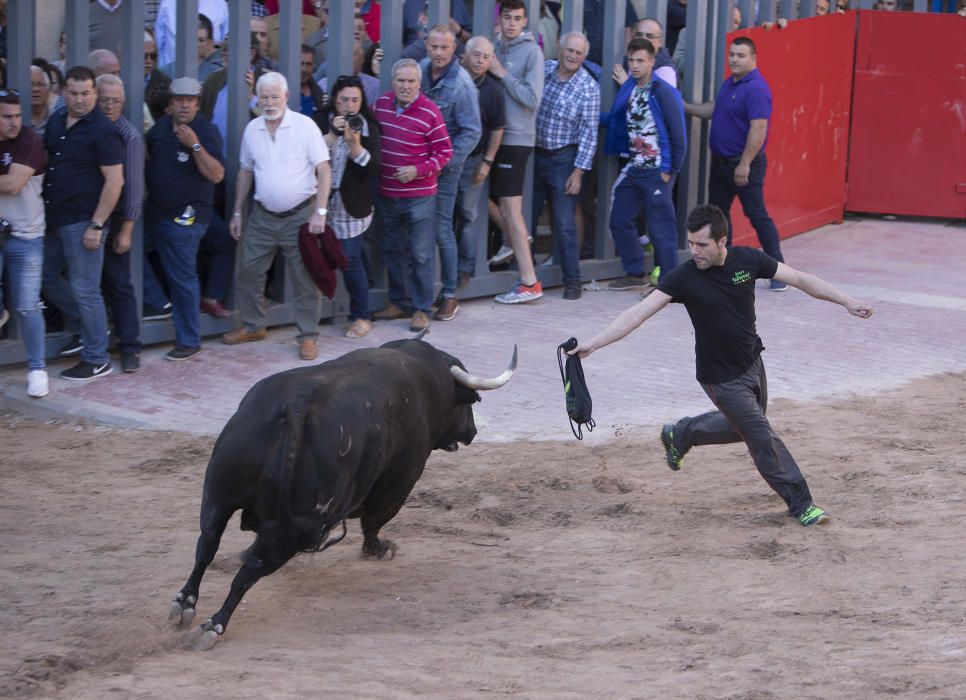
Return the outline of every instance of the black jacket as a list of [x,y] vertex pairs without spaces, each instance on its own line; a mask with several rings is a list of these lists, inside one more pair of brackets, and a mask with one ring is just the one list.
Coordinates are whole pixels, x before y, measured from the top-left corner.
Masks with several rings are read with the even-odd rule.
[[[361,140],[362,146],[370,152],[370,158],[366,166],[361,166],[348,158],[342,180],[338,189],[347,212],[354,218],[364,218],[373,212],[377,191],[380,157],[380,134],[378,125],[373,117],[366,118],[368,134],[364,134]],[[329,116],[331,112],[331,108],[324,111],[323,133],[328,133],[330,126]]]

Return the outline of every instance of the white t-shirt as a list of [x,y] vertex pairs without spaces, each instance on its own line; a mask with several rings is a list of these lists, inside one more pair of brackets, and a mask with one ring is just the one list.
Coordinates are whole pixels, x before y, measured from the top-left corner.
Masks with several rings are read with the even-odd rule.
[[241,143],[239,161],[241,167],[254,173],[255,199],[265,208],[273,212],[282,212],[292,209],[317,192],[316,166],[330,159],[328,150],[318,126],[312,119],[287,107],[273,137],[269,134],[264,115],[254,119],[246,126]]

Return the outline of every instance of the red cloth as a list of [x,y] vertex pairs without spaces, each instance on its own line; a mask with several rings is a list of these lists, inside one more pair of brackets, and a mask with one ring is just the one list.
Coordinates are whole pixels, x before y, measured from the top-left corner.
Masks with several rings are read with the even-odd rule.
[[[269,15],[274,15],[279,13],[279,0],[265,0],[264,5]],[[303,0],[302,5],[302,13],[305,15],[316,16],[313,0]]]
[[348,264],[340,243],[331,227],[327,226],[322,234],[316,235],[309,232],[307,223],[300,228],[299,235],[299,249],[304,266],[316,285],[324,295],[330,299],[334,297],[336,286],[335,269],[346,271]]

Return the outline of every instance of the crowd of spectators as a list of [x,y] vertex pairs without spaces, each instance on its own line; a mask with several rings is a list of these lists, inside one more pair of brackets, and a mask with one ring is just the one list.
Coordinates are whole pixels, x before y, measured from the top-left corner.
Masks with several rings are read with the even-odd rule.
[[[199,0],[197,28],[198,78],[174,75],[177,0],[145,1],[143,122],[136,126],[123,116],[121,0],[98,0],[90,5],[90,50],[86,66],[65,66],[65,34],[61,32],[57,58],[35,58],[30,70],[29,115],[20,114],[20,85],[0,88],[0,328],[15,309],[27,357],[29,394],[38,398],[49,391],[44,356],[45,322],[59,324],[71,337],[58,354],[80,360],[59,376],[83,382],[113,373],[108,341],[114,343],[124,373],[140,369],[140,322],[173,319],[176,341],[166,359],[184,361],[201,353],[201,314],[237,318],[238,327],[221,338],[225,343],[255,342],[266,337],[266,286],[276,251],[283,253],[294,289],[300,358],[315,360],[320,289],[329,291],[340,268],[350,297],[348,337],[361,338],[377,319],[408,319],[413,332],[458,316],[457,290],[473,278],[479,246],[474,237],[484,183],[489,183],[492,267],[515,261],[520,279],[495,302],[524,305],[543,296],[531,245],[545,204],[549,204],[552,261],[561,267],[565,300],[581,297],[582,202],[593,198],[593,171],[600,156],[618,158],[622,169],[614,186],[610,229],[625,272],[613,289],[646,289],[677,264],[673,187],[687,150],[685,114],[712,118],[713,196],[726,213],[735,196],[757,217],[755,228],[772,257],[782,257],[761,193],[770,93],[754,66],[754,43],[738,46],[737,75],[753,80],[755,116],[745,125],[708,105],[684,105],[677,86],[684,71],[686,0],[670,0],[665,20],[643,16],[643,2],[626,0],[623,63],[602,66],[604,1],[584,0],[583,33],[563,33],[560,2],[542,1],[538,18],[528,18],[525,0],[502,0],[494,11],[493,40],[473,32],[471,9],[464,0],[452,0],[450,20],[430,27],[426,0],[404,0],[401,59],[391,67],[391,91],[379,94],[381,9],[376,0],[355,0],[354,71],[328,85],[328,0],[302,1],[302,40],[297,109],[288,109],[289,83],[277,70],[278,0],[251,1],[250,35],[229,38],[226,0]],[[247,53],[245,80],[251,95],[233,203],[226,200],[229,47]],[[144,231],[143,307],[139,309],[130,279],[132,236],[139,219]],[[373,263],[379,258],[388,272],[389,305],[374,312],[368,307]],[[524,219],[525,172],[534,157],[533,216]],[[848,10],[850,0],[817,0],[816,14]],[[614,103],[601,106],[601,80],[613,80],[619,85]],[[878,0],[878,10],[904,10],[902,0]],[[645,271],[645,251],[653,251],[655,270]],[[0,30],[0,52],[6,51],[6,28]],[[441,291],[434,294],[439,254]],[[0,26],[5,25],[5,2],[0,1]],[[736,7],[733,29],[742,23]]]

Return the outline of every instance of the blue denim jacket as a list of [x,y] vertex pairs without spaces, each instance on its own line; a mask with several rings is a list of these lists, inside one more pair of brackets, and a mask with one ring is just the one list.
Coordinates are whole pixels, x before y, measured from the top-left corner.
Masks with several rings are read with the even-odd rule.
[[453,156],[447,166],[461,168],[464,161],[477,145],[482,134],[482,128],[479,104],[479,93],[470,75],[455,58],[441,79],[432,85],[430,61],[427,57],[421,62],[422,72],[422,92],[437,105],[441,112],[452,143]]

